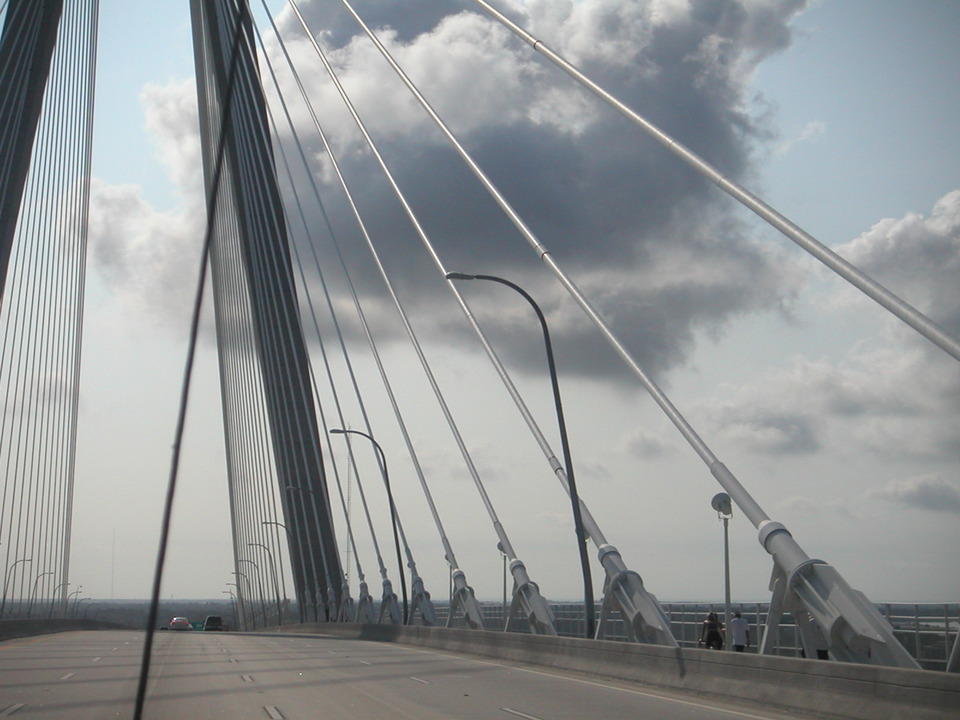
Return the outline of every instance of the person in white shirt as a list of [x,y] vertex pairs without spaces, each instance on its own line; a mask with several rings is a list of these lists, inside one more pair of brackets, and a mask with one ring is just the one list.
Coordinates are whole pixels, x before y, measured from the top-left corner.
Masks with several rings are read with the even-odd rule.
[[732,641],[735,651],[740,652],[744,652],[745,647],[749,647],[750,643],[750,635],[748,622],[742,618],[740,612],[736,612],[733,619],[730,622],[730,628],[732,636]]

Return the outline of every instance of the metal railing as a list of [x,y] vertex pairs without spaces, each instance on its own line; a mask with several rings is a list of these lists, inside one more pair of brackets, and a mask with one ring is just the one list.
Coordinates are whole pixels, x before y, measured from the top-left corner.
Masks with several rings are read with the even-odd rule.
[[[924,669],[944,671],[960,625],[960,603],[883,603],[876,606],[891,625],[896,638]],[[723,618],[724,603],[684,602],[660,603],[671,623],[671,630],[681,647],[697,647],[702,623],[709,612],[716,612]],[[583,603],[551,603],[558,635],[570,637],[583,637],[585,632],[585,616]],[[761,638],[769,607],[767,603],[733,603],[730,612],[739,612],[750,625],[750,647],[745,651],[755,652]],[[774,654],[792,657],[804,657],[798,629],[790,615],[784,615],[773,643]],[[481,603],[486,629],[503,630],[506,613],[502,603]],[[608,625],[604,639],[626,641],[622,621],[615,616]],[[449,607],[441,605],[436,607],[438,622],[445,625]],[[510,631],[528,632],[523,622],[512,621]]]

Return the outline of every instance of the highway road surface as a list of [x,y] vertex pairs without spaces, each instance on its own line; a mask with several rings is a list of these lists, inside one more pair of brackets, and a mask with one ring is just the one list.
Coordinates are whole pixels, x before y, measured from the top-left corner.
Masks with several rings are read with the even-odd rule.
[[[740,708],[691,695],[650,690],[637,685],[404,646],[320,636],[245,635],[207,632],[157,632],[143,720],[364,720],[368,719],[465,720],[744,720],[786,720],[786,715],[746,707]],[[0,641],[0,718],[59,720],[95,720],[133,717],[144,633],[131,630],[66,633]]]

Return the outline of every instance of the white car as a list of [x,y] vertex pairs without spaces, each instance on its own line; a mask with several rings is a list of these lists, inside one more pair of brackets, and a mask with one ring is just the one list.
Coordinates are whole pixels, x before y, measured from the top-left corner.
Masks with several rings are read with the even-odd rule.
[[169,630],[175,630],[188,631],[193,629],[192,626],[187,618],[178,616],[173,618],[169,624]]

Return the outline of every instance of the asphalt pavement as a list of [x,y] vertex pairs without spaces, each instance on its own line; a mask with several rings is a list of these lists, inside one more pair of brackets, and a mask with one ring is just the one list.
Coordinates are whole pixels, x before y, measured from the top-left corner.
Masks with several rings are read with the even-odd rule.
[[[636,720],[785,720],[796,716],[724,704],[702,697],[649,689],[639,685],[576,674],[538,669],[399,645],[319,636],[296,637],[206,632],[164,632],[156,634],[143,720],[351,720],[379,718],[429,720]],[[130,630],[62,633],[0,642],[0,716],[37,720],[95,720],[133,717],[144,634]]]

